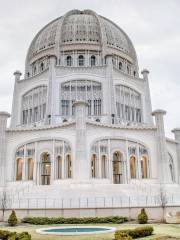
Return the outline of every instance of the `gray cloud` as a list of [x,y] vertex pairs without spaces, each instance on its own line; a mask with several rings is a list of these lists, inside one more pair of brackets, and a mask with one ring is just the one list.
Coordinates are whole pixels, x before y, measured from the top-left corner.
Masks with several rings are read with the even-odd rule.
[[24,72],[24,64],[27,50],[30,43],[37,32],[45,25],[52,20],[62,15],[72,9],[91,9],[117,23],[131,38],[137,52],[140,70],[144,67],[150,69],[150,83],[153,109],[160,108],[167,110],[167,115],[165,119],[167,135],[171,137],[170,130],[175,127],[180,126],[180,111],[178,106],[180,91],[180,66],[180,27],[180,20],[179,16],[180,8],[180,0],[174,0],[110,0],[33,0],[29,1],[21,0],[0,0],[0,57],[0,68],[1,72],[0,79],[0,110],[6,110],[10,112],[14,81],[13,73],[17,68]]

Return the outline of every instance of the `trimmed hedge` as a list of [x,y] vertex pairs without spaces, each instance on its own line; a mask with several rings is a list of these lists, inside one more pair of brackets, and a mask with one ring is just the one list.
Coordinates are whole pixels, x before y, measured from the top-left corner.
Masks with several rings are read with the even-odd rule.
[[16,216],[15,210],[12,210],[12,212],[9,217],[8,220],[8,224],[11,226],[16,226],[18,222],[18,220]]
[[12,232],[4,230],[0,230],[0,239],[5,240],[31,240],[31,236],[28,232],[24,232],[20,233]]
[[133,238],[126,233],[124,232],[118,232],[118,239],[117,237],[116,239],[117,235],[116,237],[115,235],[115,239],[122,240],[132,240]]
[[141,224],[146,224],[148,221],[148,216],[144,208],[142,209],[141,210],[141,211],[138,216],[138,222]]
[[140,238],[152,235],[153,231],[153,227],[149,226],[145,226],[147,227],[139,227],[134,229],[120,230],[116,231],[115,234],[115,240],[121,240],[122,238],[122,233],[126,234],[131,237],[132,237],[132,239]]
[[113,223],[118,224],[123,223],[127,221],[127,217],[111,216],[109,217],[95,217],[77,218],[66,218],[60,217],[54,218],[56,217],[51,218],[45,217],[26,217],[22,219],[22,222],[37,225],[41,225],[60,224],[90,224],[109,223]]

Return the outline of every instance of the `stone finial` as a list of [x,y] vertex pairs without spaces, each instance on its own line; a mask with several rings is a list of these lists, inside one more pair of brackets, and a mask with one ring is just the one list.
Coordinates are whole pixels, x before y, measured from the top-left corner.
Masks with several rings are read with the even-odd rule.
[[180,132],[180,128],[176,128],[172,130],[173,134],[175,132]]
[[154,116],[158,114],[160,114],[165,115],[166,113],[166,111],[161,109],[158,109],[152,112],[152,116]]
[[22,74],[19,70],[16,70],[14,73],[15,79],[16,81],[20,80],[20,78]]
[[176,128],[171,131],[174,133],[175,139],[180,141],[180,128]]
[[113,58],[112,54],[108,54],[105,56],[106,62],[107,65],[112,65]]
[[0,111],[0,116],[5,116],[3,117],[9,118],[10,116],[10,114],[9,113],[4,111]]
[[143,69],[141,72],[142,76],[143,74],[143,79],[148,79],[148,77],[149,71],[147,69]]

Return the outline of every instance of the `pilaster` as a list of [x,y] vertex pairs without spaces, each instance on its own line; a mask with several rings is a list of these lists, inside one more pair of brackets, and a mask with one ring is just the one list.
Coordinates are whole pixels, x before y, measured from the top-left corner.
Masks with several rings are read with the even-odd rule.
[[167,113],[163,110],[157,110],[152,113],[152,114],[155,118],[155,121],[157,129],[156,135],[157,143],[157,150],[158,156],[157,154],[158,168],[158,172],[160,183],[168,183],[169,181],[169,179],[167,179],[167,175],[168,169],[167,170],[168,165],[167,161],[168,161],[167,157],[168,159],[166,144],[166,140],[164,126],[164,115]]
[[55,56],[51,56],[50,60],[49,69],[49,73],[48,90],[48,96],[46,112],[46,124],[47,124],[51,125],[54,121],[54,113],[55,103],[53,101],[55,81],[55,68],[56,60]]
[[112,116],[115,116],[115,105],[114,94],[113,77],[113,68],[112,55],[107,55],[106,58],[106,66],[107,64],[106,71],[106,80],[103,85],[104,89],[104,101],[107,101],[103,103],[104,113],[106,119],[104,120],[108,123],[112,123]]
[[[19,123],[18,118],[18,113],[17,109],[18,105],[18,98],[17,94],[18,90],[18,83],[20,80],[20,78],[22,74],[19,70],[15,71],[14,74],[15,79],[14,86],[13,96],[12,109],[12,113],[11,122],[10,126],[13,128],[17,126],[19,124],[18,121]],[[21,121],[21,118],[20,119]]]
[[151,98],[150,94],[149,81],[148,77],[149,73],[150,72],[146,69],[144,69],[144,71],[143,69],[141,73],[143,76],[143,77],[145,84],[145,88],[144,103],[145,101],[144,111],[145,115],[144,116],[144,122],[149,124],[153,124],[153,119],[151,113],[152,113],[152,109]]
[[175,139],[177,142],[176,150],[177,154],[177,162],[178,172],[177,170],[178,174],[177,178],[179,185],[180,183],[180,128],[176,128],[171,131],[174,133]]
[[0,112],[0,186],[4,186],[5,185],[6,177],[6,144],[7,139],[6,135],[7,121],[7,120],[10,116],[10,114],[6,112]]
[[76,156],[74,164],[75,164],[74,170],[74,178],[78,180],[85,180],[89,178],[88,171],[89,173],[88,168],[87,153],[86,148],[87,150],[86,141],[86,109],[87,103],[83,101],[78,101],[74,103],[75,110],[76,128]]

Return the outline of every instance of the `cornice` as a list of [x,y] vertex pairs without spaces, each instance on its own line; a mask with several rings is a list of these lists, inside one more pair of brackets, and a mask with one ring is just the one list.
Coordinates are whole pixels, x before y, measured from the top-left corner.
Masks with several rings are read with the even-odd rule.
[[118,124],[107,124],[103,123],[95,122],[89,120],[88,119],[87,124],[100,127],[104,127],[116,129],[121,129],[136,130],[156,130],[157,128],[155,126],[151,125],[142,125],[136,126],[138,125],[134,126],[136,125],[132,126],[131,124],[131,126],[127,126]]
[[9,128],[5,131],[7,132],[18,132],[33,131],[38,131],[47,130],[61,128],[67,127],[71,126],[75,124],[75,121],[72,121],[64,123],[53,125],[38,126],[36,127],[23,127]]

